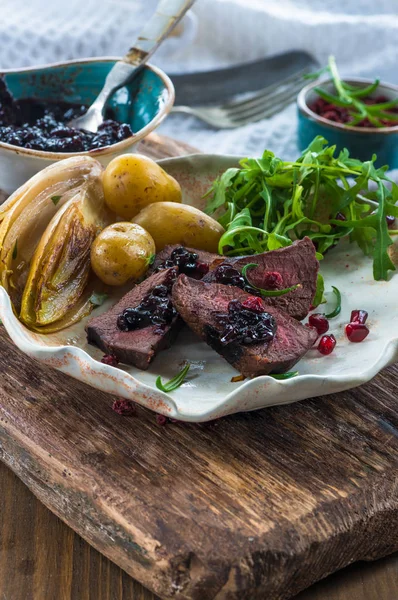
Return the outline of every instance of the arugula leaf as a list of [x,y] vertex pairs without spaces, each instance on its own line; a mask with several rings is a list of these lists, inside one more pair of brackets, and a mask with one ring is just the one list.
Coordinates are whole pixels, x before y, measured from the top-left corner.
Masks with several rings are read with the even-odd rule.
[[51,197],[51,199],[54,205],[56,206],[62,197],[62,195],[55,195]]
[[178,374],[167,382],[163,384],[160,376],[157,377],[156,382],[156,387],[165,393],[169,393],[173,391],[182,385],[188,372],[190,368],[190,364],[187,364]]
[[[215,181],[208,193],[207,213],[218,211],[219,219],[225,230],[219,242],[219,253],[231,256],[255,254],[284,247],[305,236],[311,237],[316,246],[318,255],[323,255],[345,236],[349,236],[351,241],[357,243],[365,254],[373,258],[374,279],[387,279],[390,271],[396,269],[388,255],[388,248],[392,243],[386,221],[386,215],[398,216],[398,186],[387,177],[386,166],[375,168],[376,155],[364,162],[351,158],[347,149],[337,152],[335,146],[329,146],[323,137],[317,136],[297,160],[292,162],[283,161],[266,149],[261,158],[245,158],[240,161],[240,168],[229,169]],[[345,221],[334,218],[341,212]]]
[[315,295],[312,304],[315,308],[321,304],[326,302],[326,300],[324,296],[324,280],[322,275],[318,272],[317,279],[317,283]]

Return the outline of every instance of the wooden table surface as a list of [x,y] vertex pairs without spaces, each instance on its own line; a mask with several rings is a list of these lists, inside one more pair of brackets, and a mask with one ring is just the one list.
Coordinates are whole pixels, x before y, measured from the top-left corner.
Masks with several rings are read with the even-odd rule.
[[[40,503],[28,489],[4,464],[0,464],[0,600],[158,600],[154,595],[91,547]],[[398,554],[372,563],[358,563],[333,575],[297,596],[294,600],[398,600]]]
[[[39,502],[29,490],[4,464],[0,464],[0,600],[157,600],[153,594],[90,546]],[[398,600],[398,553],[373,563],[359,563],[341,571],[318,583],[299,595],[293,600]],[[164,148],[158,149],[163,140],[154,134],[146,149],[154,157],[159,149],[159,157],[165,155]],[[170,139],[166,144],[170,150]]]

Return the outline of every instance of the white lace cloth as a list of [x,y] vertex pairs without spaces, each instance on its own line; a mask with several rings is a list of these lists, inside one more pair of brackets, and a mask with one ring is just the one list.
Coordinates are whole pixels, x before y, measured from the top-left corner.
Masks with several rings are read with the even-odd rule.
[[[398,81],[395,69],[398,62],[398,0],[267,0],[197,0],[191,18],[185,19],[183,25],[172,39],[166,41],[154,58],[154,62],[170,72],[196,71],[242,62],[291,49],[302,49],[313,53],[323,65],[330,53],[334,54],[344,73],[374,76],[379,73],[391,81]],[[140,28],[156,6],[155,0],[0,0],[0,68],[11,68],[81,57],[107,55],[122,55],[132,45]],[[238,129],[217,131],[192,118],[173,114],[161,127],[160,132],[185,141],[207,152],[242,154],[259,154],[266,147],[288,160],[297,155],[295,107],[291,106],[273,118]]]

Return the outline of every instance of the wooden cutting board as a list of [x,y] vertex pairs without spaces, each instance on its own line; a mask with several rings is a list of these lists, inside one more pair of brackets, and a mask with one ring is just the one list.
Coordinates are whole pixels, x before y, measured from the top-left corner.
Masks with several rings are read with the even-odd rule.
[[[354,390],[281,407],[237,415],[205,425],[178,424],[158,425],[153,413],[139,408],[134,416],[120,416],[111,410],[113,398],[31,360],[16,350],[2,327],[0,331],[0,457],[28,486],[42,502],[96,548],[161,597],[178,600],[285,600],[324,576],[358,559],[372,560],[398,550],[398,365],[385,370],[369,384]],[[154,136],[143,150],[156,156],[188,152],[189,147]]]

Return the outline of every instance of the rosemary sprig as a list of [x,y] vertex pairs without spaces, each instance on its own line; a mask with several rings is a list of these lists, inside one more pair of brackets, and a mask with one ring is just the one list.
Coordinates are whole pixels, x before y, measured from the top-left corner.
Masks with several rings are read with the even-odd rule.
[[175,390],[182,385],[188,372],[190,368],[190,364],[187,364],[178,374],[167,382],[163,384],[160,376],[157,377],[156,382],[156,387],[160,390],[166,393],[169,393]]

